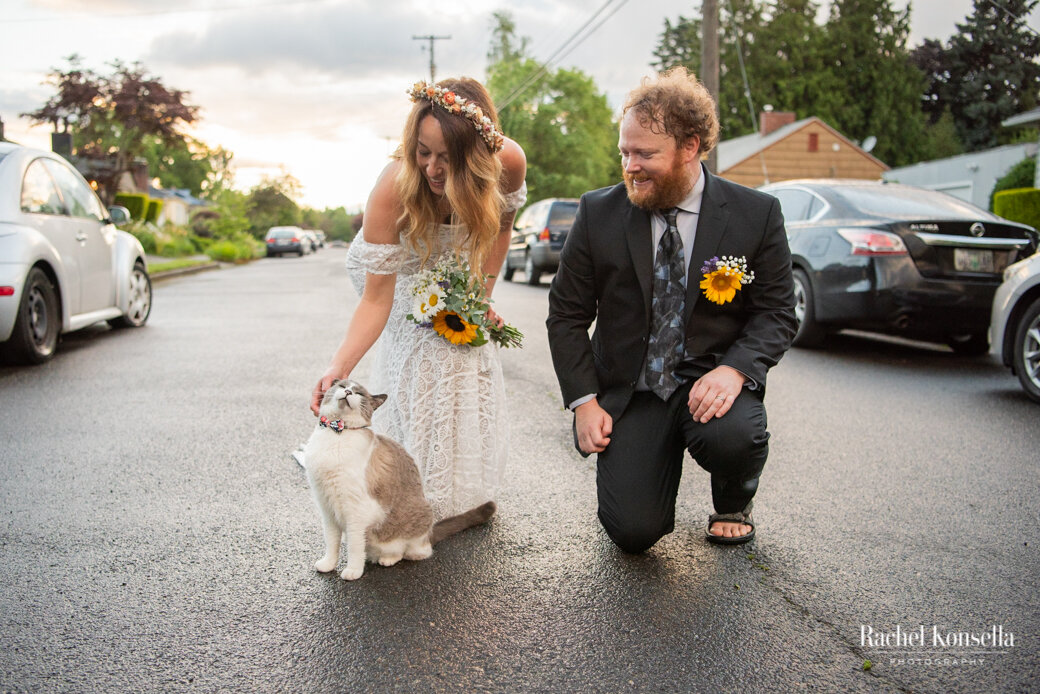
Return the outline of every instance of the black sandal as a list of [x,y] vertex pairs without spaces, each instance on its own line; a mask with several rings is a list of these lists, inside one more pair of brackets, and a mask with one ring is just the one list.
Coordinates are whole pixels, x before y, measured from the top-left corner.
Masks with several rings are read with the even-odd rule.
[[[755,525],[752,519],[751,514],[752,503],[750,501],[743,511],[734,513],[714,514],[709,515],[708,523],[705,532],[706,537],[709,542],[716,544],[734,545],[748,543],[755,535]],[[716,522],[734,522],[748,525],[752,528],[747,534],[735,537],[728,537],[715,535],[710,532],[711,526]]]

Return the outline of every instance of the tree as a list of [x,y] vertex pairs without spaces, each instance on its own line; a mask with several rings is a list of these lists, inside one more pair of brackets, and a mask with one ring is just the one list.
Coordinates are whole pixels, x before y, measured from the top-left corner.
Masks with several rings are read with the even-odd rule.
[[599,92],[591,78],[578,70],[543,71],[541,66],[526,54],[527,38],[515,38],[515,26],[507,12],[496,12],[494,16],[493,40],[489,50],[488,87],[496,104],[503,131],[523,147],[527,157],[527,180],[530,200],[552,197],[576,197],[589,190],[612,184],[618,180],[617,127],[605,95]]
[[920,161],[927,156],[925,130],[926,121],[922,111],[920,97],[924,89],[924,77],[911,64],[906,46],[909,29],[909,7],[901,11],[894,10],[890,0],[834,0],[826,27],[827,47],[824,63],[840,78],[841,89],[833,97],[834,112],[828,114],[835,126],[846,135],[858,141],[875,135],[878,144],[873,154],[893,167]]
[[212,150],[205,143],[190,137],[165,141],[158,137],[146,137],[142,156],[148,161],[150,175],[158,178],[162,187],[173,189],[187,189],[194,195],[213,199],[219,190],[230,187],[231,179],[230,162],[234,155],[221,147]]
[[149,76],[139,62],[128,66],[120,61],[112,62],[113,74],[105,76],[82,68],[80,58],[74,55],[67,59],[70,66],[64,71],[56,69],[50,73],[48,81],[56,86],[58,93],[37,111],[25,114],[35,123],[52,123],[56,130],[59,123],[74,134],[74,154],[78,157],[95,161],[92,172],[106,201],[111,202],[121,175],[129,171],[135,159],[144,156],[150,142],[156,139],[165,146],[185,140],[179,129],[196,121],[198,108],[185,102],[186,92],[167,88],[157,77]]
[[960,140],[970,152],[993,147],[1001,142],[1001,122],[1008,117],[1036,106],[1040,87],[1040,38],[1024,22],[1040,0],[1002,0],[998,3],[987,0],[975,0],[973,10],[963,23],[957,23],[958,33],[951,37],[945,47],[938,40],[928,39],[912,53],[913,63],[928,77],[923,106],[934,123],[946,112],[951,113]]
[[288,173],[278,178],[265,178],[248,193],[248,205],[249,232],[258,238],[263,238],[267,231],[273,226],[299,225],[302,221],[301,209],[293,199],[299,196],[300,183]]
[[[717,98],[723,140],[757,130],[757,111],[768,103],[778,110],[794,112],[798,118],[817,116],[853,139],[861,140],[872,134],[878,138],[877,156],[893,165],[916,161],[925,150],[924,121],[919,100],[923,78],[910,64],[905,46],[908,30],[908,12],[894,12],[889,0],[834,0],[825,26],[815,22],[819,4],[811,0],[735,0],[720,6],[720,92]],[[680,17],[676,25],[667,20],[656,50],[654,68],[663,69],[682,64],[696,73],[700,66],[701,19]],[[745,91],[742,61],[751,97]]]

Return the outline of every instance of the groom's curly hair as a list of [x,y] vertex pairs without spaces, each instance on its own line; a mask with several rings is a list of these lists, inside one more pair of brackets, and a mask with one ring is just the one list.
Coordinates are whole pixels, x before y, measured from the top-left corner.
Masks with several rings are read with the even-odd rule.
[[719,128],[715,101],[701,82],[684,67],[678,66],[652,77],[644,77],[639,87],[631,91],[623,107],[622,116],[634,109],[641,123],[653,132],[672,136],[679,148],[695,136],[700,140],[699,150],[702,155],[711,151],[718,142]]

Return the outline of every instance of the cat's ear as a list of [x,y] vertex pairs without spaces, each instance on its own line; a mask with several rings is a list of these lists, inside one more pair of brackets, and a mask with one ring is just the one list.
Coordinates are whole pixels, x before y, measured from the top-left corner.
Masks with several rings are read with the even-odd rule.
[[387,400],[388,396],[387,394],[380,394],[371,396],[372,406],[373,411],[383,404]]

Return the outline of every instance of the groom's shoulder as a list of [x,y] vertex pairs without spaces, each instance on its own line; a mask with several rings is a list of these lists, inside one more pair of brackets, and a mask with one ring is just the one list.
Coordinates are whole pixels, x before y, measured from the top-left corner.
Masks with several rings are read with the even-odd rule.
[[615,185],[605,187],[587,192],[581,196],[582,204],[590,208],[597,209],[604,206],[623,205],[629,204],[626,187],[623,182]]
[[711,177],[711,185],[715,186],[719,195],[724,198],[748,204],[762,204],[769,206],[775,201],[775,197],[767,193],[729,180],[716,175]]

